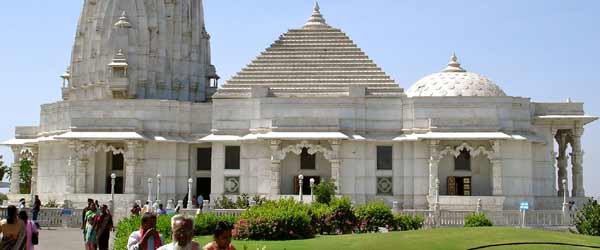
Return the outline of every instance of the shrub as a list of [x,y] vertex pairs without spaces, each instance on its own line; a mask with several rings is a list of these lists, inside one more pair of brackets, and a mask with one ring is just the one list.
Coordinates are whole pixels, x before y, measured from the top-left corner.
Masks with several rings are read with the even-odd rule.
[[331,210],[330,207],[325,204],[321,203],[313,203],[310,205],[309,214],[311,217],[311,226],[315,229],[315,233],[323,234],[328,233],[331,231],[329,227],[329,225],[325,225],[324,223],[326,218],[331,214]]
[[221,198],[217,198],[215,202],[215,208],[218,209],[235,209],[236,207],[236,203],[235,203],[230,199],[227,197],[223,195]]
[[[114,243],[114,250],[127,250],[127,242],[129,237],[131,233],[140,229],[141,223],[141,216],[134,216],[136,217],[125,218],[120,221],[117,226],[117,231]],[[165,244],[172,242],[171,234],[171,230],[170,221],[171,217],[167,215],[162,215],[157,217],[157,224],[156,228],[163,237],[165,241]]]
[[43,207],[50,208],[58,208],[59,206],[57,202],[55,201],[57,200],[50,200],[45,204],[44,203]]
[[238,209],[245,209],[249,208],[250,200],[248,194],[241,194],[241,195],[237,197],[237,199],[235,203],[235,208]]
[[196,236],[212,235],[214,230],[219,222],[226,222],[232,225],[238,222],[239,217],[232,215],[216,215],[212,213],[202,213],[195,216],[194,227],[194,231]]
[[322,182],[315,186],[313,192],[314,196],[316,196],[316,200],[318,203],[329,204],[332,198],[335,194],[336,188],[335,184],[331,181],[324,181],[326,182]]
[[311,217],[309,214],[309,206],[299,203],[292,199],[287,200],[269,201],[265,201],[262,206],[258,206],[250,208],[241,215],[240,220],[235,229],[234,236],[238,239],[267,240],[279,240],[302,239],[311,238],[315,236],[311,224]]
[[487,218],[485,214],[481,213],[474,213],[465,217],[465,222],[464,227],[489,227],[493,226],[492,221]]
[[0,193],[0,201],[4,201],[8,200],[8,198],[6,194]]
[[574,218],[574,223],[579,233],[587,235],[596,236],[600,236],[600,205],[597,200],[591,199],[582,207],[576,211]]
[[329,234],[346,234],[351,233],[354,227],[356,221],[356,217],[353,210],[351,201],[347,196],[342,198],[335,198],[331,201],[329,206],[330,210],[329,216],[327,216],[326,221],[330,226]]
[[382,202],[372,202],[360,207],[356,211],[356,215],[358,222],[358,232],[377,232],[379,227],[383,227],[388,229],[392,229],[394,224],[394,217],[390,209]]
[[406,231],[413,230],[418,230],[422,228],[424,224],[424,218],[420,216],[417,216],[413,217],[409,215],[397,215],[395,216],[394,217],[394,230]]

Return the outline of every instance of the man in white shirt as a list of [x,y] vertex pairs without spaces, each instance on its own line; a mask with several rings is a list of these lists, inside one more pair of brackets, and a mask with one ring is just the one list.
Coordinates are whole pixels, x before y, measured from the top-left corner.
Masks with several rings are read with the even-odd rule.
[[164,242],[164,240],[160,234],[156,230],[156,226],[157,218],[155,214],[149,213],[143,213],[141,220],[141,229],[132,233],[128,240],[128,250],[155,250],[162,246]]
[[190,218],[183,215],[175,215],[171,220],[172,231],[173,243],[165,245],[157,250],[201,250],[200,245],[196,242],[192,241],[194,234],[194,228],[193,219]]

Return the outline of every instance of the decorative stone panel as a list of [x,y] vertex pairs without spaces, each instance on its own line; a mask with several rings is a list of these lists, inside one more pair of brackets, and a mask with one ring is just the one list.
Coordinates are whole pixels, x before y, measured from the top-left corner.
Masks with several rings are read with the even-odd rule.
[[240,178],[238,177],[225,177],[224,186],[225,194],[239,194],[240,192]]
[[377,177],[377,194],[380,195],[393,195],[393,178],[391,177]]

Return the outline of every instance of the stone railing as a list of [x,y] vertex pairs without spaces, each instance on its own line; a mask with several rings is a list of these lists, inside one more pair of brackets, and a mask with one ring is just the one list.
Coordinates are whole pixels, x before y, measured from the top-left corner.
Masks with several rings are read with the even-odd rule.
[[[50,208],[41,208],[41,209],[38,215],[37,222],[43,227],[64,227],[79,228],[82,224],[82,209],[72,209]],[[6,218],[7,214],[7,210],[6,207],[0,207],[0,218]],[[29,218],[32,219],[33,215],[30,208],[26,208],[23,210],[27,211]]]
[[[538,227],[547,227],[572,226],[573,224],[570,213],[565,215],[562,210],[532,210],[526,211],[524,216],[521,210],[485,211],[480,212],[484,214],[492,221],[494,226],[515,226]],[[432,227],[438,226],[447,227],[460,227],[465,225],[465,217],[478,212],[475,210],[439,210],[438,212],[431,210],[401,210],[396,211],[404,215],[419,216],[425,219],[425,227]],[[522,219],[525,219],[524,224]]]
[[182,209],[179,213],[188,216],[194,216],[199,213],[212,213],[218,215],[236,215],[238,216],[242,214],[245,210],[246,209],[206,209],[199,212],[198,209]]

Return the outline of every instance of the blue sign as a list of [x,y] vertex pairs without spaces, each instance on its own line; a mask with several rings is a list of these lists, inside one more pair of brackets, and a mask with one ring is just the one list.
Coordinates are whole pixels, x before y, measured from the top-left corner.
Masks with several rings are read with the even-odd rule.
[[74,211],[71,209],[63,209],[62,211],[62,215],[67,216],[72,216]]
[[529,209],[529,205],[527,201],[524,201],[520,203],[520,210],[527,210]]

